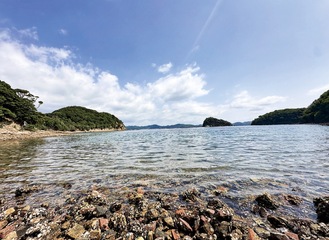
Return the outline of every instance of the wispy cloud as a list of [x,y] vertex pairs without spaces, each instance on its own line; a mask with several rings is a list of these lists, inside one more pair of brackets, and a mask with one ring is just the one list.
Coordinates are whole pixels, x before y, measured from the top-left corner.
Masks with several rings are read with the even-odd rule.
[[166,73],[170,71],[173,66],[173,65],[170,61],[169,63],[161,65],[160,67],[159,65],[158,71],[161,73]]
[[17,30],[18,33],[23,37],[25,37],[30,38],[34,40],[38,40],[38,36],[36,27],[31,27],[33,28],[29,28]]
[[212,10],[209,15],[206,21],[203,26],[194,42],[194,43],[191,50],[190,51],[187,58],[192,54],[197,51],[200,47],[199,43],[203,36],[205,32],[208,27],[208,26],[211,22],[216,13],[218,8],[222,2],[222,0],[217,0],[216,3],[212,9]]
[[65,29],[62,28],[58,30],[59,34],[60,34],[64,36],[68,35],[68,31]]
[[329,84],[326,85],[312,89],[308,91],[308,95],[314,96],[318,96],[324,92],[329,90]]

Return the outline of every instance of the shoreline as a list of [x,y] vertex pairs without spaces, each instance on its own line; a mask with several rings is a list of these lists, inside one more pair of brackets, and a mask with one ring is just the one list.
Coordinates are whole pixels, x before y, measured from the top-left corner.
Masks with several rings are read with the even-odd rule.
[[196,188],[191,188],[175,193],[168,193],[160,192],[155,189],[147,189],[141,186],[113,190],[95,185],[89,188],[76,191],[71,191],[72,184],[67,183],[61,185],[62,190],[58,197],[64,200],[57,202],[49,202],[45,199],[38,203],[31,203],[29,199],[37,196],[47,189],[41,185],[27,185],[16,189],[9,199],[0,198],[0,239],[31,239],[55,239],[59,240],[70,239],[86,239],[99,240],[103,239],[148,240],[181,239],[185,240],[200,239],[209,240],[224,239],[249,240],[272,239],[276,240],[323,239],[329,239],[329,196],[313,199],[318,220],[304,219],[280,213],[279,209],[289,206],[300,207],[301,200],[298,196],[282,194],[276,195],[266,193],[241,200],[250,204],[248,212],[244,214],[239,214],[237,209],[233,208],[225,201],[224,192],[219,192],[208,198]]
[[122,131],[119,129],[120,130],[114,129],[95,129],[87,131],[66,131],[44,130],[40,130],[32,131],[22,130],[22,128],[19,124],[11,123],[0,128],[0,142],[4,142],[15,141],[30,139],[37,138],[54,137],[61,136],[66,136],[74,134],[93,132],[105,132]]

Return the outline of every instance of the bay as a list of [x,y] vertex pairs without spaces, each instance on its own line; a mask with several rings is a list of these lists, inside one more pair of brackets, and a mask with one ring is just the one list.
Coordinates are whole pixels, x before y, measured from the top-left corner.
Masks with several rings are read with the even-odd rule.
[[316,125],[279,125],[275,126],[252,126],[230,127],[146,130],[91,133],[86,133],[1,144],[0,149],[0,195],[13,195],[16,188],[28,184],[42,184],[50,188],[42,193],[42,197],[55,198],[57,194],[56,186],[69,183],[72,187],[71,192],[89,188],[95,185],[113,189],[141,186],[152,191],[175,192],[190,188],[197,188],[208,193],[221,186],[227,190],[231,197],[246,197],[264,192],[277,193],[292,193],[309,199],[329,194],[329,127]]

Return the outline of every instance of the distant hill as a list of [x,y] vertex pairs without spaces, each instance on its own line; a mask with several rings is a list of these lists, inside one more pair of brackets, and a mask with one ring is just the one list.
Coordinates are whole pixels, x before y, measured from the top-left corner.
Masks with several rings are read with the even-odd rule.
[[127,126],[126,129],[129,130],[135,130],[152,129],[165,129],[182,128],[188,128],[201,127],[201,125],[184,124],[180,124],[170,125],[162,126],[154,124],[153,125],[141,126]]
[[237,122],[233,123],[233,126],[247,126],[251,125],[251,121],[246,121],[244,122]]
[[44,102],[38,101],[38,96],[35,96],[28,91],[23,89],[14,89],[8,84],[0,80],[0,126],[7,123],[14,122],[22,126],[27,130],[45,130],[49,129],[63,131],[87,130],[100,129],[114,129],[121,130],[125,129],[123,122],[113,115],[109,113],[100,113],[94,110],[76,106],[63,108],[55,111],[49,114],[44,114],[38,111],[35,105],[36,104],[40,106]]
[[231,123],[227,121],[222,119],[218,119],[213,117],[209,117],[205,119],[202,126],[205,127],[210,127],[227,126],[232,126],[232,123]]
[[298,124],[302,123],[303,115],[305,108],[298,108],[296,109],[290,109],[276,110],[272,112],[270,112],[260,116],[259,117],[252,121],[251,125],[265,125],[286,124]]
[[58,118],[63,121],[66,126],[73,130],[82,130],[103,129],[115,129],[124,130],[125,128],[123,122],[113,115],[109,113],[101,112],[83,107],[77,106],[72,106],[68,107],[62,108],[51,113],[47,115],[53,118]]
[[260,116],[252,121],[251,125],[262,125],[285,124],[297,124],[308,123],[325,124],[329,124],[329,90],[324,93],[310,105],[306,108],[287,109],[277,110],[265,114]]

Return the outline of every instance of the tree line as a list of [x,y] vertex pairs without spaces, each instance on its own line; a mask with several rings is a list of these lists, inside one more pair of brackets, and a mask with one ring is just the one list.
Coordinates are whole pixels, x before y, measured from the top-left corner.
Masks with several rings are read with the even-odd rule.
[[81,131],[96,129],[124,129],[125,127],[122,121],[112,114],[104,112],[98,112],[94,110],[78,106],[73,106],[62,108],[51,113],[43,114],[36,109],[44,102],[38,101],[39,97],[32,94],[27,90],[21,89],[13,89],[10,85],[5,82],[0,80],[0,123],[14,122],[22,126],[28,130],[47,130],[70,131],[83,130]]
[[303,124],[307,123],[324,124],[329,124],[329,90],[322,94],[319,98],[314,101],[306,108],[285,109],[273,111],[260,116],[252,121],[251,125],[261,125],[284,124]]

